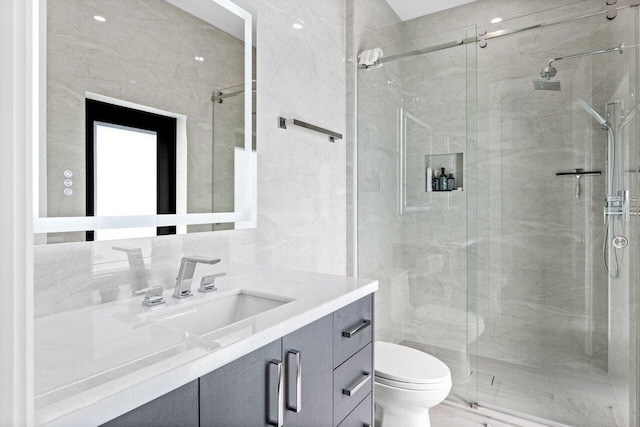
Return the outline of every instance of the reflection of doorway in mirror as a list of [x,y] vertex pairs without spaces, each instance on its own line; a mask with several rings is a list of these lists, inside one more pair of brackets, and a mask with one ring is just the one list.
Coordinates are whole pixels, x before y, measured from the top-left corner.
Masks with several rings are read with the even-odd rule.
[[[95,216],[155,215],[157,210],[157,132],[105,123],[95,122]],[[95,240],[110,240],[128,238],[156,236],[156,227],[136,228],[97,230],[94,236]]]
[[[176,118],[135,108],[86,98],[86,177],[87,181],[86,210],[88,216],[109,217],[175,214],[177,206],[177,171],[178,155]],[[157,236],[176,233],[176,226],[109,229],[86,232],[86,241]]]

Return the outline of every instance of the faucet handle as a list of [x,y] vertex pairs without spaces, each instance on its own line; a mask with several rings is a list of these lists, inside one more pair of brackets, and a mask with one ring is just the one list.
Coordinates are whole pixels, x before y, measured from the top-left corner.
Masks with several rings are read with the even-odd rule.
[[142,303],[142,305],[151,307],[157,305],[166,303],[163,297],[163,291],[164,289],[162,285],[155,285],[155,286],[142,289],[133,292],[136,295],[145,294],[145,297]]
[[186,256],[182,258],[182,262],[200,263],[209,264],[214,264],[218,263],[222,260],[218,258],[214,258],[203,256]]
[[218,290],[217,289],[214,282],[218,277],[225,276],[227,273],[218,273],[216,274],[206,275],[202,277],[199,289],[197,290],[200,292],[205,292],[203,293],[210,292]]

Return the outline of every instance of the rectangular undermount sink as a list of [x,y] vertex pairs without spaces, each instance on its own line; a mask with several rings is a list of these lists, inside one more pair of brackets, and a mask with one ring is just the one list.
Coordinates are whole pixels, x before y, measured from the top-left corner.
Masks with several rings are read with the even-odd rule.
[[193,335],[203,336],[280,306],[292,301],[290,298],[272,295],[262,295],[241,291],[237,293],[221,297],[171,314],[166,316],[155,318],[154,321],[176,329],[181,330]]

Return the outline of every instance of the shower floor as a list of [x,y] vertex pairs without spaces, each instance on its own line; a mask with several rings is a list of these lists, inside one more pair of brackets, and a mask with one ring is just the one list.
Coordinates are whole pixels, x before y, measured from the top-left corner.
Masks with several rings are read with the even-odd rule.
[[[485,405],[494,409],[501,408],[508,412],[523,414],[544,420],[552,420],[556,423],[542,423],[559,426],[565,425],[587,427],[625,427],[612,385],[608,382],[555,373],[489,358],[478,357],[478,371],[471,375],[476,375],[478,400],[481,406]],[[466,354],[456,351],[405,340],[401,344],[421,350],[433,355],[448,365],[452,373],[453,387],[447,401],[466,405],[467,382]]]

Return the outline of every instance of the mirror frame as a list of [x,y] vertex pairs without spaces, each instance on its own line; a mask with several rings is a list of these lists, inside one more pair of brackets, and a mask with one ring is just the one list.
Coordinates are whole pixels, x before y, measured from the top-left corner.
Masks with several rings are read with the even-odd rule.
[[[47,41],[46,22],[46,0],[39,0],[39,13],[34,14],[36,18],[32,35],[34,43],[33,62],[33,77],[34,81],[32,97],[34,118],[33,161],[33,234],[82,231],[104,229],[174,226],[236,222],[236,228],[256,228],[257,172],[253,155],[245,156],[244,163],[244,196],[240,206],[236,205],[233,212],[212,213],[172,214],[123,216],[42,217],[40,213],[41,188],[46,187],[46,173],[41,173],[40,165],[44,162],[46,166],[46,157],[40,148],[42,142],[46,143],[46,45]],[[210,0],[244,20],[244,88],[251,88],[253,76],[253,14],[230,0]],[[244,113],[244,148],[247,153],[252,153],[252,108],[252,90],[245,90],[244,97],[245,106]]]

